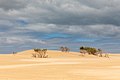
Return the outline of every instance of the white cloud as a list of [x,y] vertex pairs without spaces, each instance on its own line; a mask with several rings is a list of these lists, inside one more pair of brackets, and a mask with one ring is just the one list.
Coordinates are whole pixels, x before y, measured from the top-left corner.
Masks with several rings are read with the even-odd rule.
[[[75,39],[80,37],[97,38],[101,38],[99,39],[105,38],[109,38],[114,39],[120,38],[120,1],[118,0],[0,0],[0,42],[1,46],[5,45],[6,44],[12,44],[16,45],[17,43],[22,44],[45,44],[47,43],[57,45],[57,43],[62,43],[62,40],[70,42],[68,41],[72,39],[63,39],[57,38],[44,41],[42,40],[44,36],[44,34],[54,33],[58,33],[69,34]],[[39,34],[34,34],[34,33],[38,33]]]
[[41,40],[29,38],[21,37],[0,37],[0,43],[3,44],[20,44],[33,43],[44,44],[47,43]]
[[93,25],[64,25],[48,24],[43,24],[40,23],[36,24],[32,24],[26,25],[26,26],[21,28],[20,26],[19,29],[21,30],[25,30],[35,32],[45,32],[43,33],[57,32],[69,34],[79,35],[89,37],[94,37],[92,38],[96,37],[95,38],[97,37],[101,38],[99,37],[103,38],[107,37],[114,38],[120,38],[120,26],[111,25],[107,24]]
[[31,31],[44,32],[52,32],[56,31],[56,29],[60,28],[58,27],[54,24],[43,24],[39,23],[37,24],[30,24],[26,26],[22,27],[20,27],[18,28],[24,30],[25,29],[29,31],[30,30]]

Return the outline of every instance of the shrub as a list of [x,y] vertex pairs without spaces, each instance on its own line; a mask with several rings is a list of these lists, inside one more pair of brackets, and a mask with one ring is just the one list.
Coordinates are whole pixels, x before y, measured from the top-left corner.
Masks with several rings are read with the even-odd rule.
[[38,56],[34,53],[33,52],[32,57],[36,58]]
[[34,50],[36,53],[36,55],[32,55],[37,57],[40,58],[47,58],[48,57],[47,53],[47,49],[34,49]]
[[97,55],[95,54],[99,51],[95,48],[89,47],[82,47],[84,46],[80,47],[80,50],[85,50],[88,54]]
[[67,47],[60,47],[60,50],[63,52],[69,52],[71,50]]

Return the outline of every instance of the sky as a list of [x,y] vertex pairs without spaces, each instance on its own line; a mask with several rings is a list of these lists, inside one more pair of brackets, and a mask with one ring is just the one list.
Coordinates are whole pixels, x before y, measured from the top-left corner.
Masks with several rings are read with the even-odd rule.
[[15,51],[20,51],[28,49],[39,48],[44,48],[57,50],[60,46],[64,46],[68,47],[73,51],[79,51],[79,47],[82,46],[87,46],[99,48],[103,50],[105,52],[116,53],[120,53],[120,0],[0,0],[0,53],[11,53]]

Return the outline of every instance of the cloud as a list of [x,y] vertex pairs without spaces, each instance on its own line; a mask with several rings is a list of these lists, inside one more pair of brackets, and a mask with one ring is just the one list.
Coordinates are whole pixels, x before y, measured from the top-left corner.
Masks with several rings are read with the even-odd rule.
[[[95,0],[90,1],[86,0],[66,0],[39,0],[41,1],[37,0],[33,1],[34,0],[18,0],[6,1],[8,0],[3,1],[1,0],[1,4],[9,3],[8,4],[13,6],[13,8],[7,6],[7,4],[1,7],[1,9],[3,9],[3,12],[7,13],[8,18],[10,17],[14,19],[14,20],[19,19],[27,20],[28,22],[33,23],[45,23],[50,24],[73,25],[85,25],[104,24],[120,25],[119,20],[120,22],[120,19],[118,18],[120,15],[119,13],[120,11],[119,1],[118,0],[114,0],[108,1],[109,0],[103,1],[105,0],[99,0],[95,1]],[[7,11],[4,11],[4,9],[7,7],[8,7],[8,9]],[[14,8],[18,8],[17,7],[21,9],[14,9]],[[16,4],[20,3],[19,4],[19,5]],[[14,5],[12,4],[15,3]]]
[[30,38],[26,38],[22,36],[23,37],[18,36],[20,37],[16,36],[18,37],[1,37],[0,40],[0,44],[24,44],[28,43],[26,44],[31,43],[43,44],[47,43],[41,40],[34,39]]
[[26,2],[23,2],[28,0],[9,0],[11,1],[7,0],[0,0],[0,8],[5,9],[3,10],[7,10],[18,9],[24,8],[26,4]]
[[[101,42],[102,41],[106,40],[109,44],[111,43],[116,44],[114,39],[118,40],[120,37],[120,1],[118,0],[0,0],[0,42],[1,46],[12,45],[13,43],[13,49],[15,45],[24,46],[34,46],[32,45],[39,47],[48,47],[47,43],[48,44],[53,45],[55,48],[61,45],[71,46],[75,46],[77,47],[80,45],[93,46],[98,47],[102,47]],[[119,42],[120,41],[116,42],[119,43]],[[51,46],[50,46],[50,47],[54,48]],[[84,39],[84,44],[83,42]],[[37,45],[40,44],[42,45]]]
[[[36,1],[30,0],[10,0],[12,1],[5,0],[1,0],[1,8],[3,11],[1,12],[7,13],[4,17],[7,15],[7,16],[12,18],[15,19],[24,19],[30,21],[32,23],[48,23],[56,24],[75,25],[84,24],[82,25],[91,24],[110,24],[119,25],[119,21],[118,23],[119,18],[117,18],[119,15],[119,1],[117,0],[109,2],[108,1],[100,0],[95,1],[95,0],[90,1],[86,0],[74,0],[76,1],[68,0],[60,0],[62,1],[56,0],[34,0]],[[3,10],[7,8],[9,9],[6,11]],[[14,7],[9,7],[9,5],[13,6]],[[111,4],[111,3],[115,5],[114,6],[112,5]],[[19,9],[14,9],[16,8],[21,8]],[[15,18],[12,17],[17,17]],[[93,4],[94,3],[96,4]],[[20,5],[17,5],[18,4]]]
[[82,36],[89,37],[94,37],[92,38],[96,37],[94,38],[98,37],[99,39],[99,37],[103,38],[107,37],[108,38],[120,38],[120,26],[118,26],[107,24],[105,26],[105,24],[89,25],[64,25],[48,24],[39,23],[37,24],[31,24],[27,25],[24,27],[19,27],[19,29],[24,30],[26,30],[36,32],[42,32],[46,33],[57,32],[61,33],[70,34],[80,35],[82,38]]

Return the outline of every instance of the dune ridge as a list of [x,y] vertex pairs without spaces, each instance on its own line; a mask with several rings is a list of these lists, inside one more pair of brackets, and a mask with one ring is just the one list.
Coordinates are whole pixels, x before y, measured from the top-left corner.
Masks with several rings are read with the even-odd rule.
[[95,56],[93,55],[89,55],[81,56],[79,52],[70,52],[68,53],[59,51],[49,50],[48,49],[47,53],[49,57],[47,58],[36,58],[32,57],[32,55],[34,52],[34,50],[27,50],[25,51],[17,52],[17,54],[0,54],[0,80],[120,80],[120,54],[110,54],[110,58],[100,57]]

